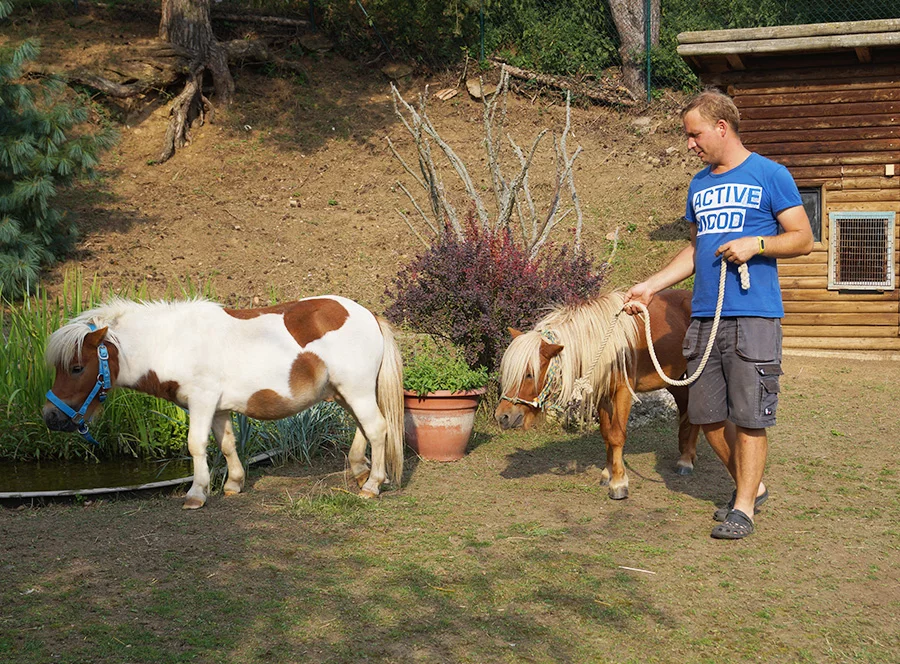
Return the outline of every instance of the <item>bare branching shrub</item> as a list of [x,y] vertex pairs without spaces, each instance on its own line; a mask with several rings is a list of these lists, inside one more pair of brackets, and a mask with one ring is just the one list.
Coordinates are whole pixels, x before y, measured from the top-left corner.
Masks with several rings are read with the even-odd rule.
[[[532,194],[529,173],[539,146],[549,130],[540,131],[528,151],[523,150],[505,130],[506,108],[509,76],[504,68],[496,90],[492,95],[482,95],[483,109],[484,144],[494,197],[493,213],[489,211],[464,162],[441,136],[427,114],[428,89],[420,96],[417,108],[405,101],[395,86],[391,88],[395,111],[412,138],[415,146],[418,171],[411,167],[388,138],[389,146],[406,171],[425,193],[428,202],[424,207],[401,181],[396,184],[411,202],[425,231],[424,236],[406,213],[397,211],[426,247],[446,233],[453,233],[459,241],[466,235],[461,217],[449,196],[435,158],[442,154],[462,183],[480,228],[494,233],[511,226],[514,216],[518,219],[518,235],[529,256],[534,258],[547,243],[553,230],[574,211],[574,250],[580,250],[583,219],[572,172],[573,164],[583,149],[579,145],[570,156],[567,145],[571,130],[570,100],[567,96],[565,127],[560,136],[552,135],[555,154],[555,177],[550,183],[551,196],[548,201],[537,202]],[[501,157],[504,135],[515,157],[515,165],[505,175]],[[570,202],[564,211],[562,201],[567,198]]]
[[[418,169],[411,167],[389,140],[392,151],[428,199],[422,205],[401,181],[396,184],[410,200],[418,216],[415,220],[397,210],[425,246],[425,252],[401,270],[386,294],[392,303],[385,312],[390,320],[460,345],[469,363],[495,369],[509,338],[508,327],[529,328],[549,305],[579,301],[597,293],[605,280],[609,262],[596,266],[591,256],[581,246],[582,216],[571,168],[582,149],[578,146],[571,155],[566,143],[571,131],[570,106],[567,99],[565,128],[560,136],[553,136],[555,176],[550,176],[548,200],[536,201],[529,175],[542,139],[550,132],[543,130],[524,151],[505,130],[508,75],[504,69],[496,93],[483,98],[484,149],[495,200],[486,203],[462,159],[441,136],[427,114],[427,90],[414,108],[392,87],[395,110],[414,142]],[[467,199],[462,215],[451,200],[438,163],[457,174]],[[550,240],[553,230],[574,211],[574,227],[558,241]],[[501,148],[508,143],[509,168],[504,167]]]

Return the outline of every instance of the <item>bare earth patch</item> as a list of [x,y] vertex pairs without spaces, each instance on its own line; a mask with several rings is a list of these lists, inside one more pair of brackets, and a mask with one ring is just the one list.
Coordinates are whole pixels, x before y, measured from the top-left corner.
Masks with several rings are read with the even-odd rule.
[[[54,269],[48,283],[57,285],[65,272],[78,268],[113,289],[146,282],[155,296],[188,277],[213,283],[217,297],[231,304],[249,305],[253,297],[288,299],[327,292],[345,295],[380,310],[384,290],[397,272],[423,248],[395,211],[411,207],[395,182],[415,185],[387,148],[388,135],[410,161],[415,153],[409,137],[393,113],[388,80],[379,70],[326,53],[300,59],[309,79],[267,77],[248,67],[235,70],[236,100],[231,109],[219,109],[216,122],[195,130],[193,144],[162,166],[149,165],[161,147],[169,109],[163,100],[148,101],[143,107],[119,108],[121,141],[104,159],[101,180],[68,197],[64,204],[78,217],[84,236],[74,256]],[[580,144],[585,150],[576,162],[575,178],[585,214],[585,244],[601,259],[612,248],[606,236],[618,226],[622,240],[613,281],[627,286],[677,250],[689,234],[681,222],[687,183],[698,165],[685,148],[676,112],[636,115],[596,106],[573,109],[574,148]],[[153,38],[157,28],[152,22],[112,22],[97,13],[94,20],[74,26],[65,20],[36,16],[15,26],[18,36],[41,33],[43,65],[63,64],[65,69],[96,66],[104,48],[126,53],[128,46]],[[428,113],[446,140],[462,157],[489,200],[490,176],[484,168],[482,105],[463,90],[447,102],[431,99]],[[563,96],[510,95],[507,128],[519,144],[527,147],[543,128],[561,132],[566,117]],[[539,204],[549,206],[549,177],[555,167],[549,135],[542,144],[531,180]],[[405,99],[415,101],[428,84],[432,91],[458,84],[458,72],[399,81]],[[448,166],[443,178],[452,191],[459,182]],[[518,162],[507,148],[507,173]]]

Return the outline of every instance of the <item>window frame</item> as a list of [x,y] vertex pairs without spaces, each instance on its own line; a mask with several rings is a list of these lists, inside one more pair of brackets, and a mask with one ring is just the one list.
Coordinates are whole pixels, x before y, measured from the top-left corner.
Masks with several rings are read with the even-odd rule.
[[[894,238],[896,222],[896,213],[888,210],[882,211],[832,211],[828,213],[829,220],[828,235],[828,290],[842,290],[881,292],[895,290],[895,247]],[[865,281],[841,281],[837,279],[839,249],[837,245],[840,238],[837,228],[839,221],[852,219],[863,220],[882,220],[886,223],[885,236],[884,259],[886,266],[886,278],[883,282]]]

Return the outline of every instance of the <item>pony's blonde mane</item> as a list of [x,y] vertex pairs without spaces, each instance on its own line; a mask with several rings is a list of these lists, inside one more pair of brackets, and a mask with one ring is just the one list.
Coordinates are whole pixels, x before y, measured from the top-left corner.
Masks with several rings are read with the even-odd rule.
[[537,376],[540,368],[540,340],[563,345],[563,349],[558,355],[560,366],[556,385],[551,390],[548,403],[564,409],[572,400],[575,380],[587,376],[610,326],[615,324],[611,335],[589,379],[594,391],[590,396],[595,405],[610,392],[614,375],[624,375],[632,370],[639,329],[635,317],[624,314],[614,318],[624,305],[624,294],[618,290],[575,305],[558,307],[538,322],[532,330],[513,339],[501,361],[501,394],[517,394],[527,373]]
[[133,301],[117,297],[113,297],[104,304],[81,313],[64,326],[52,333],[48,339],[45,360],[51,366],[61,366],[69,370],[74,363],[82,363],[82,350],[85,337],[91,332],[89,324],[95,325],[98,329],[104,327],[108,328],[105,340],[121,350],[120,340],[114,329],[122,317],[137,312],[147,313],[155,316],[179,309],[185,305],[203,302],[214,303],[202,298],[180,301]]

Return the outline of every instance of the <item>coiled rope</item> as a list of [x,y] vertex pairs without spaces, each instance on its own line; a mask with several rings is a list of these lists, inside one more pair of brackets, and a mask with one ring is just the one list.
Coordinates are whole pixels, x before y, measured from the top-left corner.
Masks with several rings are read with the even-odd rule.
[[[690,385],[698,379],[707,364],[717,333],[723,307],[727,269],[727,262],[723,257],[721,264],[717,303],[712,328],[707,345],[700,363],[692,375],[684,379],[675,380],[670,378],[664,373],[656,354],[651,335],[650,318],[648,309],[642,302],[632,302],[633,305],[644,313],[645,335],[647,340],[649,353],[659,376],[669,385],[678,386]],[[750,286],[749,271],[746,264],[740,264],[738,268],[742,289],[748,290]]]
[[[634,301],[629,302],[644,314],[645,333],[650,357],[659,376],[668,384],[674,386],[683,386],[690,385],[698,379],[707,364],[717,333],[723,307],[727,269],[727,261],[722,257],[721,264],[717,302],[712,329],[701,362],[691,376],[684,379],[672,379],[666,375],[657,357],[651,334],[650,317],[647,307],[642,303]],[[587,398],[593,391],[591,379],[605,347],[611,337],[620,315],[624,312],[624,307],[618,311],[611,322],[589,369],[584,375],[576,380],[573,386],[573,398],[569,406],[580,411],[577,419],[585,422]],[[746,264],[740,264],[738,268],[742,290],[748,290],[750,286],[749,270]],[[638,399],[630,383],[626,376],[626,383],[634,398]]]

